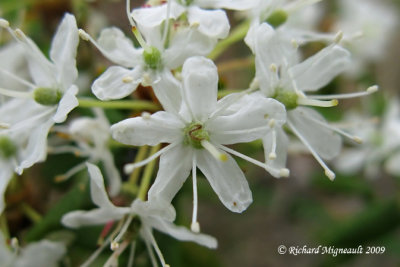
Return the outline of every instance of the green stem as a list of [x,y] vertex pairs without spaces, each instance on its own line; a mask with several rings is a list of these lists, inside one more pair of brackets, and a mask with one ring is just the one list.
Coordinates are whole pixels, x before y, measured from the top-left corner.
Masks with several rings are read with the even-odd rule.
[[[154,160],[148,164],[145,169],[144,172],[140,186],[139,191],[138,198],[144,201],[146,198],[147,192],[149,188],[153,172],[154,172],[154,168],[156,161]],[[152,148],[150,152],[151,156],[152,155],[158,151],[160,149],[161,145],[160,144],[153,147]]]
[[[138,152],[135,158],[134,163],[137,163],[145,159],[145,157],[148,152],[148,146],[144,146],[140,147]],[[129,178],[129,184],[134,185],[136,186],[140,172],[141,168],[136,168],[132,173]]]
[[89,108],[98,107],[105,109],[129,109],[141,111],[144,110],[152,111],[156,111],[160,109],[160,106],[149,101],[139,100],[129,100],[107,101],[101,101],[93,99],[87,98],[81,99],[83,98],[79,99],[78,98],[79,103],[79,107]]
[[214,60],[221,54],[230,46],[235,43],[243,39],[246,35],[250,26],[250,21],[246,20],[245,21],[238,25],[231,33],[226,39],[222,40],[218,43],[214,49],[208,56],[210,59]]
[[41,221],[42,220],[42,216],[40,214],[27,204],[26,203],[22,203],[21,206],[20,206],[23,212],[32,222],[37,223]]

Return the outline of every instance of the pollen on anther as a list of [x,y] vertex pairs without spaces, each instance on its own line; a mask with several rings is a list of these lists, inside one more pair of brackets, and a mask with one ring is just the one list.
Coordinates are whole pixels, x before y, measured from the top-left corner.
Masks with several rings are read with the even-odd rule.
[[269,68],[271,68],[269,69],[273,72],[277,72],[277,68],[278,69],[276,64],[272,63]]
[[86,40],[84,41],[89,41],[89,39],[90,39],[88,34],[82,29],[80,29],[79,28],[78,33],[81,39]]
[[141,117],[146,120],[149,120],[151,118],[151,114],[148,112],[142,112]]
[[112,251],[114,251],[118,249],[119,247],[119,243],[117,242],[111,242],[111,246],[110,247]]
[[267,157],[271,160],[275,160],[277,157],[276,153],[272,152],[268,154],[270,155]]
[[380,88],[376,85],[375,85],[373,86],[372,86],[368,88],[367,87],[367,92],[370,93],[374,93],[378,91],[379,89]]
[[0,27],[7,28],[9,27],[9,22],[8,21],[4,19],[0,19]]
[[268,121],[270,122],[268,124],[270,128],[273,128],[274,127],[276,122],[274,121],[276,120],[272,119]]
[[122,80],[124,83],[131,83],[133,81],[133,77],[129,76],[125,76],[127,77],[123,77]]

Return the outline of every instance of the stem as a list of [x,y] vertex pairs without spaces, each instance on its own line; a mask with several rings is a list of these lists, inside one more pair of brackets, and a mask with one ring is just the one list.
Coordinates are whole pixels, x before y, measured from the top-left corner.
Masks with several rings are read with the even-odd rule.
[[[146,166],[142,179],[139,190],[138,198],[144,201],[146,197],[147,192],[149,188],[152,175],[154,171],[155,161],[156,160],[153,160]],[[155,154],[160,149],[161,145],[159,144],[151,148],[150,154]]]
[[[145,159],[146,155],[148,151],[148,146],[144,146],[140,147],[138,152],[135,158],[134,163],[137,163]],[[135,169],[134,170],[130,176],[129,179],[129,184],[134,185],[138,184],[137,183],[141,168],[142,167],[139,167]]]
[[156,111],[160,109],[160,106],[149,101],[139,100],[129,100],[107,101],[101,101],[93,99],[87,98],[81,99],[83,98],[79,99],[78,98],[79,103],[79,107],[88,108],[99,107],[105,109],[129,109],[143,111],[143,110]]
[[236,70],[247,69],[250,67],[254,65],[254,57],[252,56],[248,56],[250,57],[246,57],[237,59],[230,60],[225,62],[222,62],[217,65],[219,74],[223,74],[228,72]]
[[246,35],[250,26],[250,21],[246,20],[245,21],[238,25],[231,33],[227,38],[219,42],[214,49],[208,56],[210,59],[214,60],[221,54],[230,46],[235,43],[243,39]]
[[20,207],[23,212],[32,222],[37,223],[41,221],[42,220],[42,216],[40,214],[27,204],[26,203],[22,203]]

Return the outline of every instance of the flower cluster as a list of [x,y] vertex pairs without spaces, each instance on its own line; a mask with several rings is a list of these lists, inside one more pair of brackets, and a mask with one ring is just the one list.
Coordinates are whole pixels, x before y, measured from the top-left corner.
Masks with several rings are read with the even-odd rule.
[[[163,1],[149,0],[141,7],[132,10],[127,0],[126,11],[132,32],[131,38],[116,27],[102,29],[97,40],[83,29],[78,29],[75,17],[71,14],[65,14],[52,41],[48,59],[32,40],[19,29],[13,29],[5,19],[0,19],[0,26],[13,39],[0,53],[0,90],[0,214],[5,208],[4,196],[8,185],[14,174],[21,174],[36,163],[45,161],[48,154],[71,153],[86,160],[56,178],[61,183],[87,167],[90,178],[90,194],[96,209],[72,211],[62,217],[62,225],[73,228],[90,225],[107,225],[119,222],[101,247],[82,266],[89,266],[105,246],[110,245],[114,253],[103,266],[118,266],[118,256],[129,246],[135,247],[138,237],[145,242],[153,266],[158,266],[154,251],[163,267],[168,266],[153,236],[153,228],[182,241],[192,241],[210,248],[217,248],[217,242],[213,237],[200,233],[200,225],[197,214],[198,206],[197,177],[200,170],[224,206],[233,212],[241,213],[247,209],[254,199],[244,172],[234,158],[239,158],[260,167],[273,177],[290,177],[290,171],[287,162],[288,153],[296,146],[296,138],[321,166],[329,179],[334,180],[335,174],[326,161],[338,156],[342,147],[342,137],[356,143],[363,142],[350,128],[328,122],[319,111],[339,105],[338,99],[367,96],[379,90],[377,85],[369,85],[365,91],[341,94],[315,94],[342,73],[352,73],[351,43],[359,35],[344,26],[348,21],[337,24],[337,32],[319,32],[316,27],[321,11],[316,0],[287,1],[283,0],[173,0]],[[249,49],[255,69],[251,82],[239,91],[220,90],[218,68],[214,60],[231,44],[242,39]],[[77,60],[79,38],[90,43],[113,64],[91,83],[91,93],[100,100],[79,98]],[[370,162],[392,153],[392,157],[386,164],[387,169],[399,173],[399,138],[398,103],[394,103],[384,122],[383,132],[390,134],[384,141],[376,157],[363,160]],[[193,183],[193,211],[190,229],[175,225],[175,212],[173,200],[189,176]],[[110,139],[119,146],[136,146],[137,155],[133,163],[125,162],[124,174],[131,177],[126,183],[115,164]],[[137,103],[144,107],[135,108],[139,112],[112,125],[101,108],[121,105],[129,108]],[[249,143],[261,139],[264,159],[257,159],[233,149],[234,144]],[[126,207],[116,206],[108,196],[115,197],[131,182],[135,183]],[[71,111],[78,107],[93,107],[92,116],[70,117],[68,124],[63,124]],[[42,254],[56,262],[65,252],[64,248],[44,242],[39,249],[47,246],[56,253]],[[243,22],[231,30],[226,9],[242,15]],[[139,89],[153,96],[154,102],[150,103],[133,97]],[[362,160],[352,163],[355,152],[337,166],[360,164]],[[155,181],[151,183],[154,160],[160,158]],[[16,265],[25,260],[32,246],[25,249]],[[108,193],[100,170],[97,164],[102,165],[107,179]],[[146,165],[142,179],[138,180],[139,170]],[[10,262],[16,260],[5,247]],[[308,49],[317,42],[322,49]],[[153,147],[152,154],[145,158],[149,146]]]

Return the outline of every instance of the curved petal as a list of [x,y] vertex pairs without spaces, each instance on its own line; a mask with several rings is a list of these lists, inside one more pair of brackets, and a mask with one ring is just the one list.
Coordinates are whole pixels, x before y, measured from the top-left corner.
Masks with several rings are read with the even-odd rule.
[[107,28],[102,31],[98,40],[98,45],[104,55],[109,59],[115,63],[121,65],[125,67],[132,68],[136,66],[142,62],[142,49],[135,48],[131,40],[125,36],[123,32],[119,29],[115,27],[110,27],[112,28]]
[[[155,27],[159,26],[166,20],[167,10],[167,6],[165,3],[164,5],[151,7],[146,7],[134,9],[132,13],[133,18],[140,28],[148,30]],[[169,17],[171,19],[177,19],[186,9],[182,6],[173,2],[171,2]]]
[[185,29],[180,30],[175,34],[171,40],[168,48],[164,51],[163,56],[164,60],[163,61],[169,69],[175,69],[179,67],[183,64],[186,59],[192,56],[205,56],[209,54],[212,50],[216,44],[216,40],[208,38],[197,30],[190,27]]
[[207,235],[193,232],[184,227],[180,226],[176,226],[175,224],[159,219],[152,219],[147,222],[155,229],[169,235],[178,240],[183,241],[191,241],[203,246],[214,249],[217,248],[217,241],[214,237]]
[[189,175],[191,171],[192,165],[192,148],[187,146],[181,145],[177,145],[177,146],[164,153],[160,158],[159,169],[155,180],[148,193],[148,199],[151,201],[156,201],[161,202],[170,203],[177,193]]
[[104,183],[104,179],[99,168],[95,165],[88,162],[86,163],[90,177],[90,183],[91,197],[93,201],[98,207],[103,208],[107,208],[111,209],[116,206],[114,206],[110,201],[106,191]]
[[211,60],[204,57],[191,57],[185,61],[182,71],[184,93],[186,97],[188,107],[191,111],[196,120],[203,121],[215,110],[217,101],[218,77],[217,68]]
[[111,126],[111,132],[114,139],[122,143],[136,146],[149,145],[153,146],[162,143],[173,143],[178,141],[183,138],[183,129],[184,125],[172,114],[164,111],[159,111],[148,117],[137,117],[124,120]]
[[174,114],[178,114],[181,106],[182,100],[182,87],[181,83],[177,80],[169,70],[164,70],[159,72],[159,77],[158,81],[157,81],[152,84],[153,90],[157,98],[162,105],[165,110]]
[[101,158],[103,165],[104,163],[104,168],[110,189],[109,190],[110,196],[117,196],[120,190],[122,181],[119,172],[114,163],[114,159],[112,153],[108,150],[104,150]]
[[297,108],[294,110],[288,112],[288,121],[290,121],[313,148],[322,158],[328,160],[332,159],[337,156],[340,152],[342,145],[342,141],[340,136],[329,129],[322,126],[317,121],[323,123],[327,123],[321,115],[317,112],[311,109],[307,108]]
[[176,216],[176,212],[174,208],[170,203],[153,201],[143,201],[139,199],[135,199],[132,203],[131,208],[134,213],[138,215],[142,218],[160,218],[171,222],[175,220]]
[[250,142],[261,138],[267,134],[270,130],[269,121],[274,120],[277,127],[283,125],[286,120],[286,114],[285,107],[276,100],[254,95],[245,95],[238,102],[234,104],[235,111],[231,114],[217,117],[206,124],[206,128],[209,130],[211,140],[220,144],[232,144],[244,142]]
[[336,45],[332,45],[325,48],[316,54],[301,63],[290,68],[289,73],[296,84],[298,89],[302,91],[312,91],[320,89],[331,81],[335,77],[342,72],[349,66],[350,60],[350,55],[348,51]]
[[75,18],[73,15],[67,13],[60,24],[56,33],[52,41],[50,53],[50,58],[54,63],[57,70],[57,77],[58,81],[62,83],[65,88],[69,88],[74,82],[78,76],[78,72],[76,66],[76,60],[77,48],[79,41],[78,29]]
[[240,213],[247,209],[247,208],[252,202],[252,195],[247,181],[242,171],[233,158],[227,154],[228,160],[223,162],[214,158],[209,152],[203,149],[195,151],[197,159],[197,165],[209,182],[223,204],[232,211]]
[[199,25],[198,30],[203,34],[210,38],[217,39],[222,39],[227,37],[229,33],[230,26],[228,18],[224,10],[206,10],[195,6],[188,7],[188,18],[190,25],[197,24]]
[[393,175],[398,176],[400,175],[400,153],[399,151],[392,155],[391,155],[389,159],[385,162],[384,167],[387,172]]
[[55,114],[53,117],[54,122],[59,123],[63,122],[66,120],[68,113],[72,111],[73,109],[79,105],[78,99],[76,97],[77,92],[78,94],[78,90],[77,86],[73,85],[64,93],[64,94],[59,103]]
[[132,70],[126,69],[122,67],[116,66],[111,66],[99,77],[95,80],[92,86],[92,91],[94,95],[101,100],[106,100],[119,99],[127,96],[137,89],[137,85],[141,82],[143,71],[141,67],[138,67]]
[[67,213],[61,219],[62,224],[68,227],[75,228],[82,227],[80,226],[99,225],[104,224],[111,221],[121,219],[125,214],[129,213],[130,209],[128,208],[115,208],[113,209],[104,209],[100,208],[87,211],[80,210]]
[[336,160],[335,158],[334,166],[335,164],[335,169],[341,172],[348,174],[352,174],[362,170],[363,166],[367,163],[368,154],[370,153],[368,150],[364,149],[347,149],[349,150],[344,150]]

